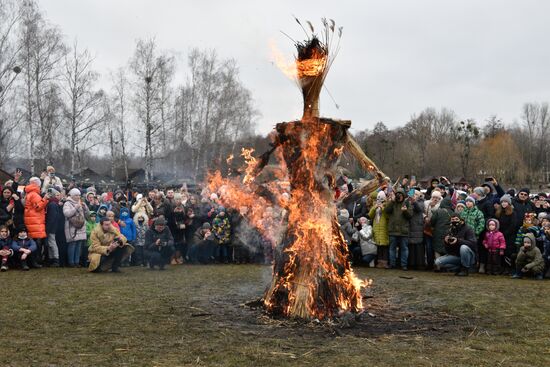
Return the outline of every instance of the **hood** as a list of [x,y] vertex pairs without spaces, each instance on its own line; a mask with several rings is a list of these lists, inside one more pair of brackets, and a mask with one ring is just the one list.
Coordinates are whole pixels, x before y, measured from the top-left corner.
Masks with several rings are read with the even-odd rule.
[[495,222],[496,226],[496,231],[499,231],[500,227],[500,224],[498,220],[493,218],[492,218],[488,220],[486,225],[486,229],[489,230],[488,225],[489,227],[489,222]]
[[98,216],[100,214],[98,213],[102,210],[100,209],[104,209],[106,213],[109,210],[107,205],[103,204],[101,204],[98,209],[97,212]]
[[496,190],[494,186],[491,182],[486,182],[482,184],[481,187],[484,187],[485,186],[490,188],[490,193],[488,194],[492,194],[496,192]]
[[440,205],[440,209],[446,209],[453,210],[452,201],[449,197],[445,197],[441,202]]
[[349,217],[347,217],[342,215],[338,215],[338,223],[342,226],[349,222]]
[[37,186],[33,184],[34,185],[26,185],[24,190],[27,194],[31,192],[41,193],[40,192],[40,187]]
[[403,197],[403,202],[407,197],[407,196],[403,188],[399,188],[395,190],[395,194],[397,197],[397,194],[401,194]]
[[122,207],[120,211],[120,217],[125,219],[129,217],[130,215],[129,209],[125,207]]
[[137,213],[134,217],[134,223],[137,225],[139,225],[139,217],[143,217],[144,218],[144,222],[147,226],[147,224],[149,220],[148,216],[146,214],[139,212],[141,213]]
[[531,233],[530,232],[528,233],[523,237],[525,238],[529,238],[531,243],[531,247],[534,248],[536,247],[536,241],[535,236]]

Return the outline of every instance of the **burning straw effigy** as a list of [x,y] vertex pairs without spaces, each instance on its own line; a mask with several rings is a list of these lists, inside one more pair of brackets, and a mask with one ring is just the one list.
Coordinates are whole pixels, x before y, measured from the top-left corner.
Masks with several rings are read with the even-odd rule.
[[247,207],[247,219],[263,231],[272,229],[262,227],[262,214],[267,200],[254,180],[265,166],[273,153],[277,159],[283,172],[278,182],[287,182],[290,187],[290,197],[282,195],[285,190],[275,182],[267,185],[270,195],[287,213],[287,219],[280,230],[280,236],[274,253],[273,278],[263,298],[263,305],[269,314],[306,319],[326,319],[335,317],[347,312],[358,313],[363,310],[361,288],[367,286],[370,282],[358,279],[350,265],[347,247],[338,223],[334,198],[338,162],[344,150],[358,159],[363,168],[373,174],[374,178],[347,196],[344,200],[350,200],[375,191],[384,175],[363,152],[348,132],[352,122],[319,117],[319,96],[329,69],[339,50],[342,28],[336,29],[334,21],[323,19],[320,37],[316,34],[311,23],[307,22],[310,32],[305,31],[308,39],[303,42],[295,42],[297,52],[292,73],[302,93],[304,105],[303,115],[300,120],[277,124],[273,135],[272,148],[257,159],[247,150],[242,150],[246,163],[242,177],[224,177],[218,172],[210,176],[209,183],[212,190],[221,191],[224,205],[236,207]]

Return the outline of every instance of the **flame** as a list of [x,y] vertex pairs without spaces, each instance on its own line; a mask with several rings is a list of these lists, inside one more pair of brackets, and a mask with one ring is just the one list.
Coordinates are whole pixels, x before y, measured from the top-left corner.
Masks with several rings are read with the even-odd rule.
[[234,155],[232,154],[231,154],[227,157],[226,162],[228,165],[231,164],[231,163],[233,160],[234,159]]
[[242,148],[241,155],[243,158],[244,156],[246,166],[245,171],[245,176],[243,179],[243,184],[247,184],[251,183],[254,179],[254,173],[257,167],[258,163],[257,159],[251,154],[255,151],[251,147],[250,149]]
[[317,51],[314,52],[311,58],[301,61],[297,60],[288,60],[278,48],[273,40],[270,41],[271,56],[271,60],[284,75],[293,80],[300,79],[306,77],[313,77],[321,75],[326,69],[328,59],[326,54],[322,54]]

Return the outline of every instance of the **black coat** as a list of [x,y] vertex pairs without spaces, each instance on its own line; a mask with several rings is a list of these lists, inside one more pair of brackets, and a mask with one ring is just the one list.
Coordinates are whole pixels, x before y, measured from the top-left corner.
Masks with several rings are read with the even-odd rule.
[[453,245],[449,245],[449,244],[445,242],[445,249],[447,254],[455,256],[460,256],[460,246],[464,245],[468,246],[473,252],[477,254],[477,242],[474,230],[466,224],[456,227],[451,227],[449,234],[450,235],[457,238],[457,243]]
[[418,200],[412,204],[413,214],[410,220],[409,225],[409,243],[414,244],[419,244],[423,242],[423,238],[424,236],[423,232],[424,228],[424,220],[423,216],[424,210],[424,200]]
[[519,218],[523,223],[523,220],[525,213],[531,212],[535,212],[535,207],[533,203],[529,200],[527,200],[524,202],[520,201],[517,197],[513,197],[512,204],[517,214],[517,218]]
[[64,229],[64,217],[62,207],[57,200],[51,199],[48,203],[46,207],[46,234],[56,234],[59,229],[61,223]]
[[485,220],[487,220],[494,217],[495,210],[494,209],[494,203],[492,197],[488,196],[478,201],[477,206],[479,210],[483,213]]
[[[145,251],[160,251],[161,247],[168,246],[174,246],[174,240],[172,235],[168,227],[165,227],[162,232],[157,232],[154,228],[150,228],[145,234]],[[160,238],[161,246],[157,246],[156,241]]]

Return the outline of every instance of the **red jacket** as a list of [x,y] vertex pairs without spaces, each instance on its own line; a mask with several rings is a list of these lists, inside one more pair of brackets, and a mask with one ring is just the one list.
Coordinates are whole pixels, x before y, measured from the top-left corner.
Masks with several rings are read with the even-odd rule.
[[49,200],[41,197],[39,187],[33,184],[25,186],[26,197],[24,213],[24,221],[30,238],[37,239],[46,238],[47,236],[45,227],[46,215],[46,207]]

